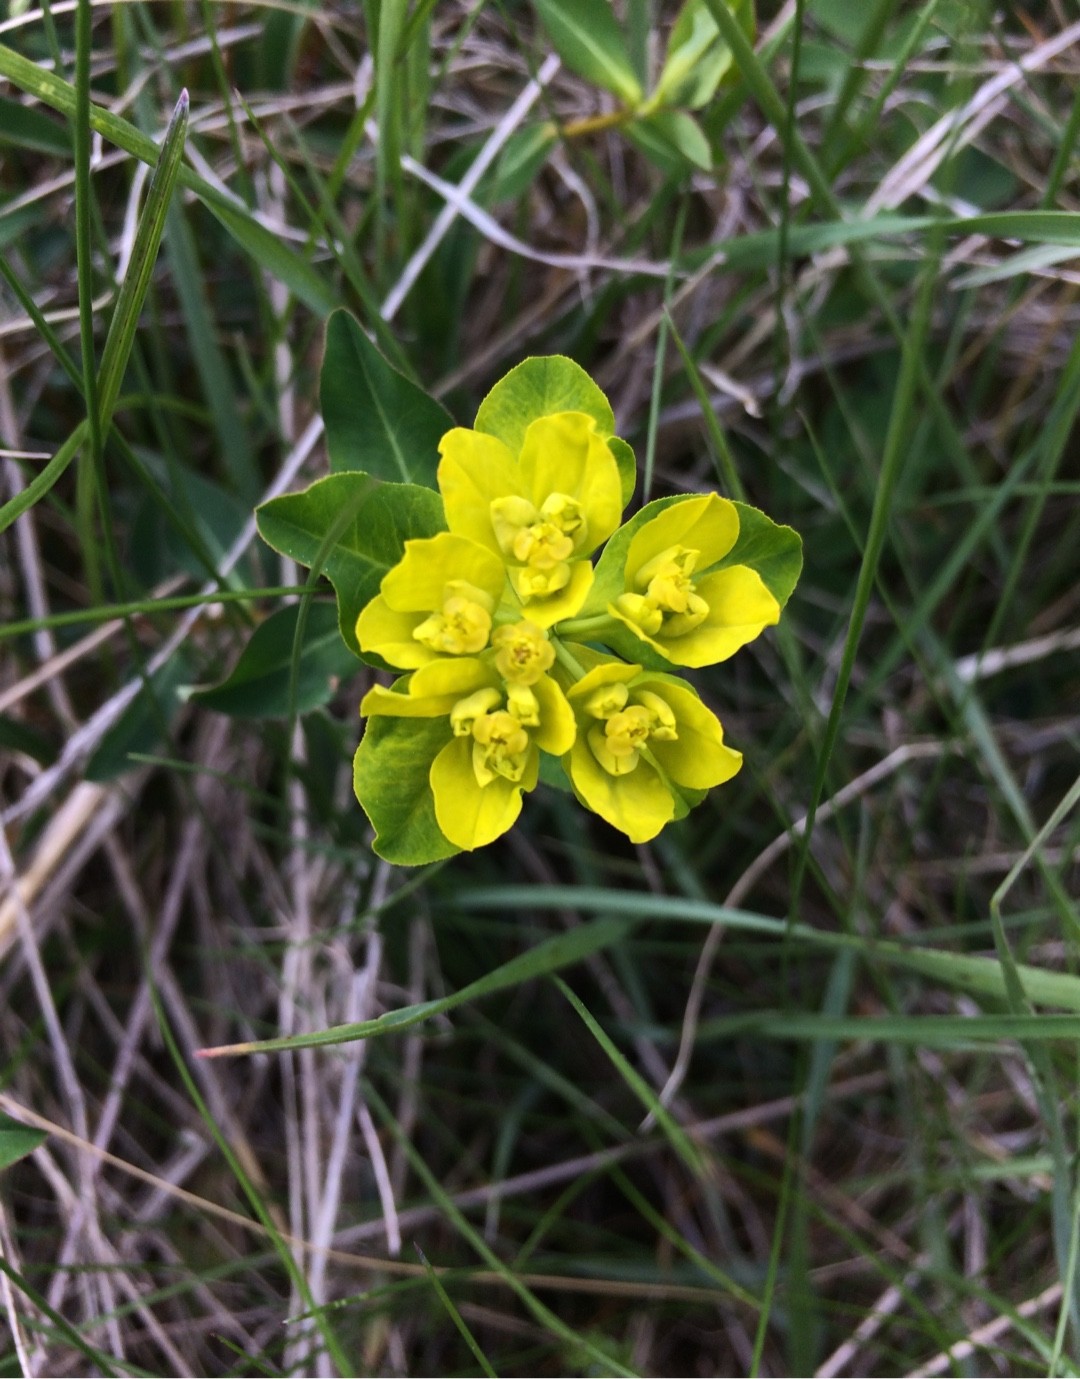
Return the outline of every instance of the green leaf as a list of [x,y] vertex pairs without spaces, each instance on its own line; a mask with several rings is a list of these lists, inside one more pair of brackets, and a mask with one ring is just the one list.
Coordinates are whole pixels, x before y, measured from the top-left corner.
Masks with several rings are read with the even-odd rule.
[[[217,482],[174,460],[166,466],[156,455],[139,455],[159,489],[156,493],[150,484],[145,485],[144,496],[133,518],[127,543],[127,559],[146,588],[168,577],[180,568],[198,579],[207,577],[206,558],[212,558],[216,564],[233,544],[250,516],[250,507]],[[230,583],[242,583],[252,572],[243,561],[230,575]],[[169,508],[182,521],[170,520]]]
[[492,172],[484,185],[484,203],[490,205],[509,200],[515,200],[526,192],[540,171],[558,140],[558,133],[554,124],[546,122],[539,125],[528,126],[518,130],[509,138]]
[[202,1056],[282,1051],[294,1048],[327,1046],[399,1032],[462,1005],[499,991],[518,986],[524,982],[570,966],[623,940],[631,928],[619,914],[612,913],[551,936],[450,995],[390,1011],[374,1019],[303,1034],[205,1050]]
[[436,821],[429,772],[435,756],[453,737],[448,717],[427,719],[374,716],[368,719],[366,730],[354,758],[354,792],[376,831],[374,851],[385,860],[400,865],[421,865],[454,855],[459,850],[444,837]]
[[131,351],[164,229],[167,211],[182,163],[189,113],[189,95],[184,89],[177,103],[164,138],[136,232],[131,256],[109,327],[99,372],[99,404],[102,432],[108,429]]
[[182,704],[180,685],[192,673],[183,654],[176,654],[152,675],[100,743],[88,762],[84,772],[86,779],[103,783],[113,780],[132,768],[131,755],[136,754],[149,754],[157,750]]
[[676,177],[687,174],[693,166],[707,171],[713,168],[713,156],[708,140],[699,124],[685,111],[661,110],[635,120],[626,126],[626,136],[668,176]]
[[[679,14],[671,31],[664,65],[651,99],[659,104],[692,110],[701,108],[712,99],[720,82],[732,69],[733,57],[730,47],[720,36],[719,29],[703,0],[687,0]],[[755,32],[753,0],[726,0],[728,9],[735,15],[748,39],[752,40]]]
[[[1007,994],[1001,961],[993,957],[944,951],[815,928],[809,925],[689,898],[646,895],[633,891],[580,886],[530,886],[503,885],[456,891],[448,902],[456,909],[514,913],[520,910],[539,912],[566,908],[601,914],[617,911],[625,920],[674,921],[726,926],[732,930],[769,936],[784,944],[796,942],[832,951],[849,950],[863,955],[868,961],[881,961],[914,970],[954,988],[1001,1001]],[[1075,974],[1016,964],[1016,971],[1029,1001],[1080,1014],[1080,979]]]
[[582,368],[564,355],[529,357],[509,372],[494,386],[481,403],[474,424],[475,430],[496,436],[516,454],[520,452],[528,426],[536,419],[558,412],[571,411],[581,412],[593,418],[601,435],[606,438],[612,437],[615,429],[614,415],[606,396]]
[[801,538],[791,527],[776,524],[761,511],[744,503],[735,502],[740,520],[740,533],[734,549],[715,568],[720,569],[739,564],[746,565],[755,570],[783,608],[786,604],[800,577],[803,561]]
[[621,438],[613,436],[608,439],[608,445],[616,460],[620,477],[622,500],[624,508],[631,500],[637,484],[637,463],[635,454],[628,442]]
[[641,101],[642,91],[623,36],[608,0],[535,0],[536,9],[558,53],[568,67],[587,80],[612,92],[630,107]]
[[0,714],[0,748],[14,752],[20,752],[45,766],[49,766],[57,759],[57,749],[47,737],[36,729],[5,714]]
[[85,439],[88,427],[85,418],[77,426],[58,451],[24,488],[0,508],[0,533],[7,529],[18,517],[41,499],[54,486],[78,453]]
[[7,1168],[28,1155],[47,1140],[47,1135],[44,1131],[26,1126],[5,1115],[0,1117],[0,1169]]
[[336,472],[361,470],[379,479],[420,483],[434,488],[438,459],[438,443],[454,423],[448,412],[419,387],[390,366],[351,314],[341,309],[333,313],[327,324],[326,347],[320,382],[321,403],[326,429],[331,469]]
[[335,692],[337,679],[356,672],[357,660],[341,638],[335,607],[327,603],[310,604],[295,672],[295,700],[290,704],[296,634],[301,605],[297,603],[279,609],[258,626],[228,677],[215,687],[188,691],[187,698],[203,707],[235,717],[246,718],[288,717],[290,713],[305,714],[327,703]]
[[0,97],[0,142],[56,157],[67,159],[71,154],[71,140],[63,125],[33,107],[25,106],[7,97]]
[[[257,528],[265,541],[277,551],[328,576],[337,594],[340,632],[350,650],[361,656],[355,637],[355,622],[362,608],[377,594],[383,576],[402,558],[406,539],[429,537],[446,528],[441,498],[432,490],[412,484],[382,483],[356,470],[327,476],[301,492],[273,499],[256,509]],[[383,665],[375,657],[362,658]]]
[[541,783],[548,787],[564,793],[571,793],[571,784],[560,759],[542,751],[539,758],[539,779]]

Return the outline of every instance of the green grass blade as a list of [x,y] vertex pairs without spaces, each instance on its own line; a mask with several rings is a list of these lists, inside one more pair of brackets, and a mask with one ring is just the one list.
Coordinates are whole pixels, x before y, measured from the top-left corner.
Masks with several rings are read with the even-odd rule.
[[88,422],[84,420],[78,424],[65,443],[21,492],[0,507],[0,532],[6,530],[15,520],[49,492],[66,470],[86,440]]
[[[325,316],[341,304],[339,295],[310,264],[292,251],[281,237],[267,228],[243,206],[183,165],[178,174],[179,183],[196,194],[259,267],[286,284],[291,292],[318,314]],[[0,74],[21,90],[61,113],[74,118],[77,105],[74,87],[8,47],[0,43]],[[159,152],[153,140],[125,120],[93,104],[89,111],[89,127],[123,150],[153,167]]]
[[[453,909],[466,911],[533,912],[549,909],[571,909],[608,914],[617,912],[624,922],[679,921],[710,925],[724,925],[733,930],[801,943],[831,951],[851,950],[870,959],[918,971],[957,989],[1000,1000],[1007,993],[999,962],[987,957],[938,950],[820,929],[761,914],[676,896],[647,895],[635,891],[583,886],[533,886],[494,885],[481,888],[464,888],[452,898]],[[1080,1013],[1080,976],[1021,964],[1017,968],[1027,998],[1032,1002]]]
[[415,1248],[430,1281],[441,1303],[479,1365],[488,1379],[496,1379],[496,1372],[491,1366],[485,1354],[448,1294],[437,1272],[431,1265],[421,1248],[417,1244]]
[[449,996],[404,1007],[372,1020],[338,1026],[304,1035],[217,1047],[200,1051],[201,1057],[216,1057],[331,1045],[398,1032],[468,1002],[573,964],[619,941],[626,934],[627,924],[620,918],[606,917],[547,939]]
[[80,334],[84,388],[88,418],[88,436],[93,465],[98,465],[102,452],[102,419],[97,387],[93,327],[93,275],[91,241],[90,91],[91,11],[89,0],[78,0],[76,16],[76,79],[74,112],[76,232]]
[[114,410],[150,282],[165,224],[166,215],[183,157],[189,113],[188,92],[183,90],[177,103],[164,138],[137,229],[130,261],[122,284],[105,343],[98,380],[99,401],[102,428],[107,431]]
[[560,977],[554,976],[552,982],[579,1016],[623,1080],[663,1131],[677,1154],[695,1177],[700,1177],[703,1171],[701,1157],[689,1140],[685,1133],[662,1104],[653,1090],[629,1063],[581,1000]]

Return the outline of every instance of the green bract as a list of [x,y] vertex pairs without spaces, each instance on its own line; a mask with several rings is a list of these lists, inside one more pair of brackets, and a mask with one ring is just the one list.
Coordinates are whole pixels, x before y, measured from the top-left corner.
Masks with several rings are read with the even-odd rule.
[[[527,359],[502,379],[482,402],[473,428],[439,427],[440,407],[386,364],[352,319],[338,312],[328,330],[322,389],[336,472],[304,492],[270,501],[258,513],[260,532],[274,548],[328,576],[337,594],[339,628],[350,651],[379,668],[407,674],[369,690],[360,707],[368,723],[355,759],[355,793],[375,828],[374,851],[391,862],[417,865],[488,844],[512,826],[540,775],[564,774],[579,801],[636,842],[646,841],[738,771],[743,758],[726,744],[718,718],[671,668],[724,661],[778,619],[802,568],[800,538],[756,510],[710,493],[653,501],[620,527],[634,484],[634,452],[614,434],[615,420],[606,397],[577,365],[561,356]],[[435,475],[438,487],[392,482]],[[374,414],[349,417],[349,396]],[[293,657],[305,657],[299,620]],[[321,698],[312,690],[296,702],[301,709]],[[325,637],[325,618],[312,621]]]

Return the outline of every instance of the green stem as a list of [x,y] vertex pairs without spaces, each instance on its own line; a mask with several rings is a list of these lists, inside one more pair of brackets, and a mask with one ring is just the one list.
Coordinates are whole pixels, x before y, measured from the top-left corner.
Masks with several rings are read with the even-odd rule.
[[587,617],[567,620],[559,624],[559,636],[579,640],[588,637],[595,633],[601,633],[615,627],[616,621],[607,612]]
[[552,636],[551,641],[557,659],[573,678],[575,682],[581,680],[586,672],[564,643],[559,638]]

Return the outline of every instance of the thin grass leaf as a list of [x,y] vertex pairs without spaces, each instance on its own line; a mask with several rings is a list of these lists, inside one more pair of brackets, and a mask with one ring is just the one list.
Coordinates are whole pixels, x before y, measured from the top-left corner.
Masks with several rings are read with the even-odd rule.
[[[183,165],[177,176],[182,185],[196,194],[258,266],[287,285],[292,293],[319,315],[326,316],[341,303],[337,293],[309,263],[292,251],[282,237],[265,227],[251,212]],[[0,74],[21,90],[69,117],[74,116],[77,104],[73,87],[8,47],[0,43]],[[92,104],[89,113],[89,126],[114,144],[152,167],[159,153],[154,141],[125,120]]]
[[650,1115],[661,1128],[677,1154],[695,1177],[701,1177],[703,1170],[701,1157],[684,1132],[659,1100],[658,1096],[628,1062],[576,994],[558,976],[552,976],[553,983],[584,1023],[622,1078],[642,1103]]
[[166,216],[183,158],[189,114],[189,97],[185,88],[181,93],[163,140],[136,233],[129,265],[120,289],[104,347],[98,378],[99,402],[102,428],[108,430],[137,330],[165,225]]
[[201,1057],[207,1058],[331,1045],[399,1032],[460,1005],[574,964],[622,939],[628,927],[621,918],[608,917],[575,928],[564,934],[555,935],[448,996],[395,1010],[375,1019],[296,1036],[215,1047],[198,1051]]
[[[676,896],[644,895],[635,891],[583,886],[540,885],[529,887],[500,885],[463,889],[445,902],[453,909],[465,911],[542,912],[548,908],[607,913],[617,912],[626,922],[677,921],[723,926],[739,931],[833,951],[850,950],[867,958],[918,971],[955,988],[1000,1000],[1007,993],[999,962],[988,957],[950,952],[825,930],[749,911]],[[1080,1013],[1080,976],[1019,964],[1016,969],[1028,999],[1034,1003]]]
[[4,531],[21,515],[47,494],[64,473],[85,442],[88,429],[88,421],[83,420],[76,427],[65,443],[21,492],[0,507],[0,532]]
[[496,1379],[496,1372],[491,1366],[486,1356],[448,1294],[436,1270],[432,1267],[423,1251],[418,1244],[414,1244],[414,1248],[441,1303],[484,1373],[491,1379]]

